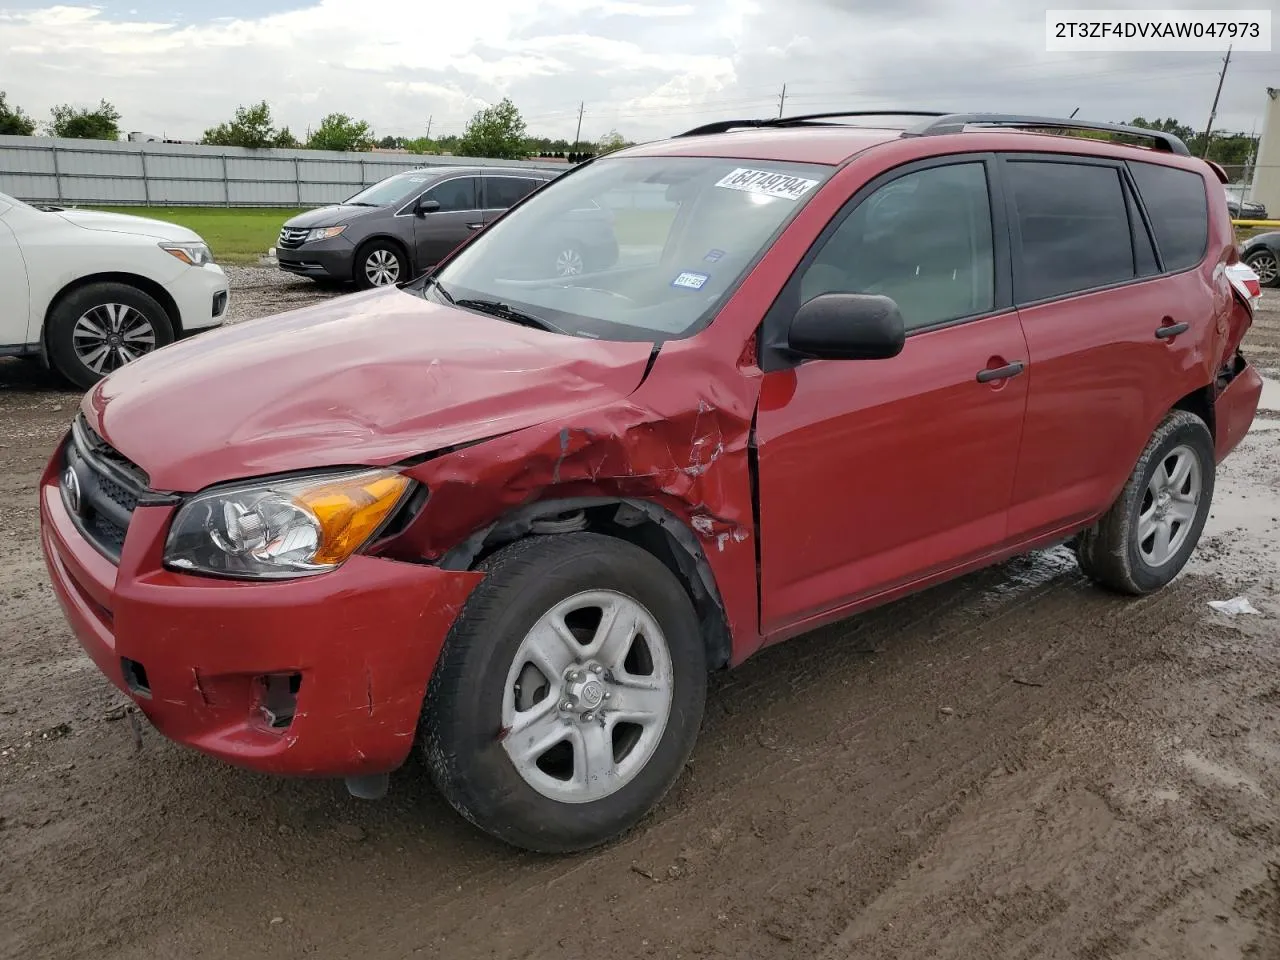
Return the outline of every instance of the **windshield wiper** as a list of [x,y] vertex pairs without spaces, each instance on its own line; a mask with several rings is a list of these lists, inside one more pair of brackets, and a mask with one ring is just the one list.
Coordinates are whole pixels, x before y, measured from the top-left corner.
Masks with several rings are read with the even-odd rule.
[[452,305],[456,303],[453,297],[434,275],[427,275],[424,280],[424,289],[433,285],[438,292],[448,303]]
[[378,207],[382,205],[368,202],[348,201],[343,204],[346,205],[364,207]]
[[462,307],[522,325],[550,332],[565,333],[562,329],[540,317],[517,310],[506,304],[495,300],[463,298],[452,301],[456,306]]

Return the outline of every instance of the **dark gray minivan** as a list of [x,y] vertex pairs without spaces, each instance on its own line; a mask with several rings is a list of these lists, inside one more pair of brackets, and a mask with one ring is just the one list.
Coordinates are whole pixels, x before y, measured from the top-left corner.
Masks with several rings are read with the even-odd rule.
[[[459,167],[416,169],[397,174],[361,191],[340,204],[312,210],[286,221],[280,233],[275,253],[281,270],[311,278],[353,282],[361,288],[390,285],[407,281],[439,262],[470,236],[558,174],[535,168]],[[613,265],[618,253],[611,212],[598,207],[588,211],[577,211],[562,223],[552,225],[547,238],[546,275],[571,276]]]

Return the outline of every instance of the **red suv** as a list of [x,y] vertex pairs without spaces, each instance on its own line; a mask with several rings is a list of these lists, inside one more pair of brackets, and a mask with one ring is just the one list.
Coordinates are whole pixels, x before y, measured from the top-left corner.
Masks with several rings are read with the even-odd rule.
[[[604,842],[639,821],[679,776],[699,731],[709,670],[735,666],[765,646],[1022,552],[1073,541],[1083,572],[1113,591],[1142,595],[1172,581],[1196,546],[1212,500],[1216,467],[1251,427],[1262,381],[1240,352],[1257,286],[1239,260],[1219,174],[1171,135],[1032,117],[914,114],[908,130],[849,125],[842,115],[717,124],[585,164],[527,197],[424,277],[175,344],[125,367],[95,386],[41,480],[42,543],[55,590],[84,649],[163,734],[239,766],[283,774],[344,777],[355,796],[377,797],[416,746],[451,805],[480,828],[523,848],[564,852]],[[620,255],[608,268],[567,276],[548,268],[543,239],[584,208],[611,209]],[[1060,135],[1079,127],[1144,138],[1145,147]]]

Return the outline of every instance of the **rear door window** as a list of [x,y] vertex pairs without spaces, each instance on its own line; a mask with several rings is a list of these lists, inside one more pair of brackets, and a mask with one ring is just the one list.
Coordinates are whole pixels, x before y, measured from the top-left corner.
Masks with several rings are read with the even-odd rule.
[[1015,245],[1015,264],[1021,264],[1015,275],[1015,299],[1023,303],[1058,297],[1133,279],[1137,275],[1129,212],[1120,171],[1116,166],[1062,162],[1010,160],[1003,165],[1021,241]]
[[1166,166],[1133,161],[1129,166],[1151,223],[1164,267],[1168,271],[1186,270],[1200,263],[1207,249],[1208,235],[1208,199],[1203,178],[1196,173]]
[[487,176],[484,181],[485,198],[483,202],[486,209],[507,209],[521,200],[540,185],[540,181],[522,178]]

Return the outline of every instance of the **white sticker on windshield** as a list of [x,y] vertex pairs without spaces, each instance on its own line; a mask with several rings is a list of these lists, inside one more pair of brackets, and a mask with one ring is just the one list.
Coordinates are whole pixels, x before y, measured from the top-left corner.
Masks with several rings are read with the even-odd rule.
[[731,172],[716,183],[718,187],[779,198],[798,200],[816,185],[819,181],[768,171],[739,168]]
[[672,282],[671,286],[675,288],[680,288],[696,290],[700,290],[706,283],[710,279],[708,275],[691,271],[681,272]]

